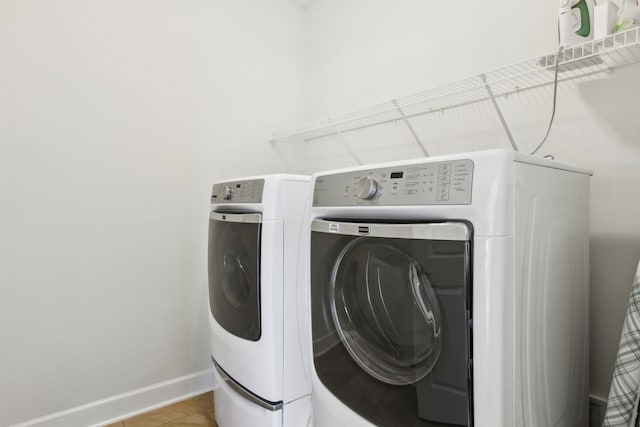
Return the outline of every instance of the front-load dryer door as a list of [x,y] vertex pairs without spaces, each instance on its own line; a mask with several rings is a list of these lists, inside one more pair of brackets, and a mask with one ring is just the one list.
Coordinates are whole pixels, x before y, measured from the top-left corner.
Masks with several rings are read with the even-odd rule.
[[211,313],[218,324],[235,336],[253,341],[259,340],[261,335],[260,310],[260,267],[261,213],[229,213],[211,212],[209,226],[208,272],[209,278],[209,296]]
[[352,410],[370,422],[380,426],[430,426],[442,424],[472,426],[471,323],[471,227],[462,222],[420,223],[416,224],[362,223],[315,219],[312,224],[311,249],[311,289],[313,354],[315,371],[322,385]]
[[268,404],[276,404],[283,399],[283,220],[263,220],[260,213],[212,212],[210,216],[209,235],[209,298],[211,314],[209,318],[211,329],[211,354],[217,364],[231,380]]

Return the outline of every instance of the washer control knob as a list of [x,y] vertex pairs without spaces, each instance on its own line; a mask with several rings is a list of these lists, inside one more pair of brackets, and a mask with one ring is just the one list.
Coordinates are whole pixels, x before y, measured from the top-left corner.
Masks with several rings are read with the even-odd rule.
[[230,200],[232,196],[233,192],[233,190],[231,187],[227,186],[226,185],[223,189],[222,195],[223,199],[228,200]]
[[359,190],[358,197],[365,200],[369,200],[373,198],[377,195],[379,191],[379,187],[378,182],[374,179],[370,177],[363,177],[358,182]]

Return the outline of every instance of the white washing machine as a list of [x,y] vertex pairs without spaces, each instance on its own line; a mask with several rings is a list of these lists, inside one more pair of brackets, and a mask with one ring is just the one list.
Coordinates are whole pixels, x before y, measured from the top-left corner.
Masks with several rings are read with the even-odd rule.
[[312,395],[315,427],[400,426],[463,426],[496,427],[587,426],[588,419],[589,171],[504,149],[330,171],[314,175],[309,244],[313,358]]
[[302,231],[305,206],[309,203],[310,177],[292,175],[269,175],[221,182],[213,186],[209,227],[209,295],[210,301],[211,355],[218,387],[214,393],[216,419],[219,427],[298,427],[307,425],[311,419],[309,363],[308,345],[301,345],[299,328],[308,317],[308,305],[298,305],[300,289],[297,277],[299,265],[306,265],[306,257],[300,255],[299,247]]

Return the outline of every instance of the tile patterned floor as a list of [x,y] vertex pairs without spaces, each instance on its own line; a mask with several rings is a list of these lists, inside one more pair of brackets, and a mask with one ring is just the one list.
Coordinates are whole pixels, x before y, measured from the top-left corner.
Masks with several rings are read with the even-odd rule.
[[158,427],[162,426],[189,427],[217,427],[215,420],[215,416],[212,391],[180,402],[164,407],[106,426],[104,427]]

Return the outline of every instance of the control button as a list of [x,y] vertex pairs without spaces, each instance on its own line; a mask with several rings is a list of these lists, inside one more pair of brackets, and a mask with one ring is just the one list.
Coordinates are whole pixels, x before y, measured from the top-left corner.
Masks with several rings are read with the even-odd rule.
[[223,193],[222,195],[224,200],[230,200],[232,196],[233,192],[233,190],[231,187],[227,186],[226,185],[223,189]]
[[357,196],[361,199],[368,200],[374,198],[378,194],[379,188],[378,182],[374,179],[369,177],[365,177],[358,180],[358,185],[360,189]]

